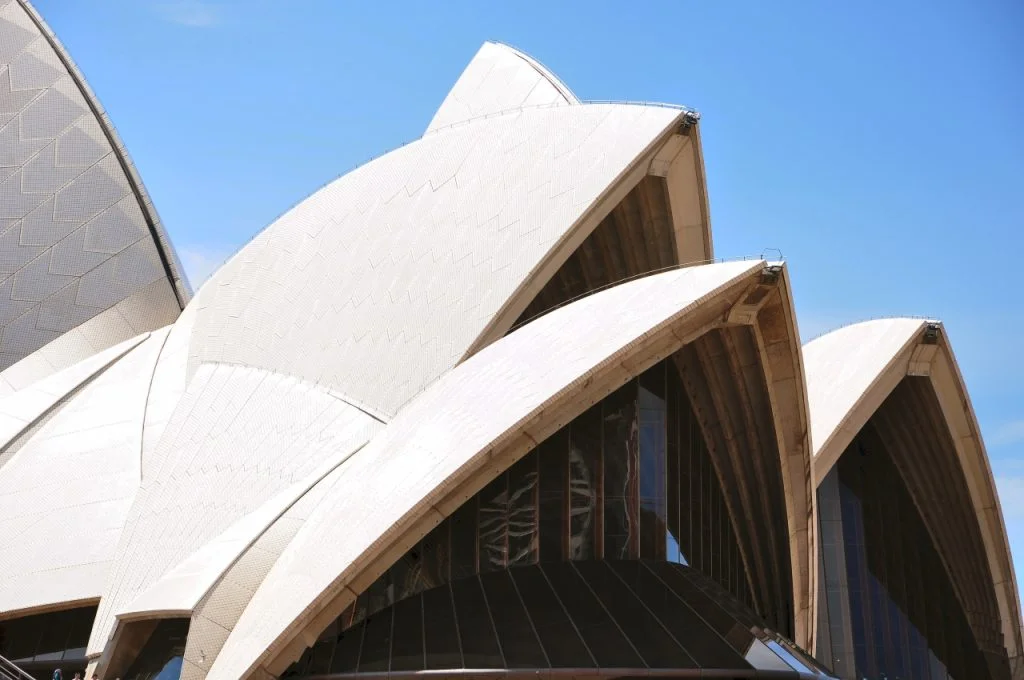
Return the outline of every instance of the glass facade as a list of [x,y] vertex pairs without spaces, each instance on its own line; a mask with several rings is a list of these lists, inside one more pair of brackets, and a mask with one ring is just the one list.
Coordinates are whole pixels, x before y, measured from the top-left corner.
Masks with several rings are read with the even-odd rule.
[[61,611],[27,616],[0,621],[0,655],[15,663],[21,668],[36,677],[49,679],[54,669],[60,668],[65,676],[69,678],[76,672],[84,672],[86,664],[85,651],[97,609],[95,605]]
[[184,617],[183,619],[166,619],[159,621],[149,638],[125,675],[125,680],[178,680],[181,673],[190,620]]
[[837,676],[871,680],[960,680],[989,678],[989,671],[928,532],[895,464],[879,439],[871,436],[870,423],[846,450],[818,490],[825,612],[819,627],[820,642],[827,648],[819,657],[829,660]]
[[[716,470],[673,359],[667,358],[577,417],[492,481],[404,555],[349,606],[292,672],[301,675],[479,668],[645,668],[767,670],[793,673],[801,656],[754,618],[749,575],[743,562]],[[707,594],[712,587],[726,596]]]
[[545,562],[621,559],[665,560],[693,566],[752,607],[747,578],[719,482],[695,418],[671,361],[663,361],[604,399],[541,444],[468,501],[390,568],[343,615],[346,627],[402,599],[452,580],[512,567]]
[[547,562],[490,571],[456,580],[404,599],[346,628],[337,620],[282,678],[347,677],[373,673],[408,678],[424,671],[472,669],[472,677],[553,675],[588,676],[600,671],[621,677],[657,669],[661,677],[820,678],[828,676],[815,662],[772,633],[722,587],[688,566],[662,561],[608,560]]

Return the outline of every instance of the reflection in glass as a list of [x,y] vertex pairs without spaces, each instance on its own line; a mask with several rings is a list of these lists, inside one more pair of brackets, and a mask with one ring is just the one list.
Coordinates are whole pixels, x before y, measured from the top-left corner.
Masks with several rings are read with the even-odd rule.
[[538,489],[537,456],[528,456],[515,464],[508,472],[508,504],[506,517],[507,545],[507,555],[505,566],[535,563],[537,559],[539,538],[538,533]]
[[186,619],[165,619],[158,622],[149,638],[125,675],[126,680],[176,680],[180,677],[183,658],[190,620]]
[[[539,469],[539,559],[543,561],[561,561],[569,558],[569,543],[568,538],[571,534],[569,527],[569,501],[564,490],[569,487],[569,435],[568,428],[564,428],[539,446],[535,455],[526,457],[537,457]],[[592,502],[586,505],[587,511],[583,514],[593,521]],[[577,531],[588,531],[582,528]]]
[[640,541],[639,558],[644,559],[666,559],[667,545],[667,471],[667,433],[665,387],[665,376],[666,364],[662,363],[641,376],[637,402],[638,407],[640,467],[639,482],[640,499],[639,517],[640,521],[639,534]]
[[664,360],[590,408],[492,481],[413,548],[359,597],[342,629],[391,604],[445,582],[520,565],[562,560],[629,559],[667,560],[695,566],[749,606],[751,602],[747,578],[717,475],[674,364]]
[[638,462],[638,431],[635,382],[631,382],[606,399],[603,405],[604,467],[604,559],[625,559],[636,558],[638,551],[638,490],[637,486]]
[[[597,407],[589,410],[578,418],[575,427],[569,426],[568,475],[568,493],[570,522],[568,551],[569,559],[593,559],[599,555],[599,531],[601,511],[599,502],[602,479],[601,469],[603,456],[600,423],[601,409]],[[563,488],[560,493],[567,493]]]

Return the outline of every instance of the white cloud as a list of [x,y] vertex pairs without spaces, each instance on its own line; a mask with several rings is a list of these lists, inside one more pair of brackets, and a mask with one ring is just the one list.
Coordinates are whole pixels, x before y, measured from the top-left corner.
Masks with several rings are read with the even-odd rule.
[[155,8],[159,15],[169,22],[188,27],[199,28],[209,27],[217,24],[220,20],[219,10],[215,5],[198,0],[174,0],[170,2],[158,3]]
[[185,246],[176,250],[194,291],[198,291],[199,287],[218,269],[234,251],[226,248],[221,248],[198,245]]
[[1011,444],[1024,443],[1024,419],[1019,419],[1002,424],[996,428],[986,439],[988,444],[993,447],[1005,446]]

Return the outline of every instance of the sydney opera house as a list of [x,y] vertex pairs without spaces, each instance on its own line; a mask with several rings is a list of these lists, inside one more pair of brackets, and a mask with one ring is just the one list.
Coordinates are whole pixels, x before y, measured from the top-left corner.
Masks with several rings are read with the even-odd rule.
[[698,114],[680,106],[584,102],[541,64],[511,47],[485,42],[418,139],[339,177],[266,227],[193,294],[137,171],[96,98],[60,43],[27,0],[0,2],[0,679],[50,678],[55,669],[128,680],[312,678],[813,678],[933,680],[1024,679],[1020,607],[1004,523],[979,428],[943,326],[938,321],[900,318],[851,324],[801,346],[785,263],[757,260],[714,263]]

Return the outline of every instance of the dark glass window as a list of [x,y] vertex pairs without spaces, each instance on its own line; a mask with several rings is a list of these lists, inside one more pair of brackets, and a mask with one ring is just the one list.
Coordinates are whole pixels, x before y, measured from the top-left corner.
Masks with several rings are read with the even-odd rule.
[[637,452],[636,383],[630,383],[604,400],[603,419],[604,451],[604,559],[636,559],[638,550],[638,521]]
[[391,651],[393,608],[388,607],[368,616],[363,623],[364,631],[358,668],[360,673],[388,671],[389,663]]
[[475,497],[457,509],[450,519],[451,561],[451,579],[454,580],[477,574],[477,498]]
[[570,559],[594,559],[600,556],[602,508],[600,504],[600,490],[603,482],[602,467],[603,453],[600,423],[601,406],[599,405],[582,414],[569,428],[570,438],[568,474],[569,478],[568,494],[570,501],[570,530],[568,547]]
[[509,498],[507,474],[501,474],[478,494],[478,531],[479,569],[481,573],[506,568],[508,553],[508,506]]
[[695,668],[696,664],[644,605],[631,593],[622,581],[611,570],[607,561],[573,563],[583,578],[599,595],[602,605],[617,623],[649,668]]
[[364,626],[357,626],[341,632],[338,636],[331,664],[331,673],[349,673],[357,671],[364,630]]
[[639,439],[640,541],[639,555],[641,559],[666,559],[667,543],[667,440],[665,376],[666,364],[660,363],[642,375],[638,392]]
[[539,559],[543,561],[561,561],[569,558],[569,501],[568,488],[569,448],[569,435],[568,428],[564,428],[539,446],[536,453],[539,467],[539,498],[540,532]]
[[180,676],[190,619],[165,619],[159,621],[145,644],[125,675],[126,680],[176,680]]
[[[530,565],[602,560],[639,559],[691,564],[749,606],[752,602],[749,579],[717,473],[673,359],[660,362],[589,408],[491,481],[377,579],[336,622],[341,633],[382,610],[412,598],[439,598],[438,586]],[[536,583],[521,593],[516,582],[488,582],[486,597],[500,600],[513,623],[488,618],[470,601],[485,592],[453,591],[457,600],[446,607],[422,601],[421,645],[390,652],[397,669],[410,669],[421,647],[425,669],[466,668],[529,667],[540,658],[574,660],[577,667],[637,662],[635,646],[660,644],[675,634],[658,629],[632,644],[628,639],[637,621],[619,626],[600,601],[576,594],[556,603],[550,623],[530,620],[528,599],[545,590]],[[386,636],[376,621],[357,642],[344,635],[331,662],[332,668],[380,666]],[[509,631],[522,631],[520,618],[533,624],[530,634],[520,640]],[[415,626],[396,608],[394,626]],[[615,576],[608,587],[619,593],[625,586]],[[652,620],[637,610],[633,613],[646,625]],[[555,644],[558,635],[568,640],[564,649]],[[687,657],[686,644],[671,654]],[[575,579],[572,571],[551,578]],[[590,610],[598,619],[579,618]],[[579,630],[571,621],[586,621]],[[654,609],[653,602],[639,608]]]
[[747,666],[740,655],[709,627],[689,605],[675,595],[644,562],[612,562],[613,569],[639,599],[660,621],[665,622],[674,638],[682,644],[687,652],[702,668],[743,668]]
[[[822,655],[831,658],[837,669],[854,667],[857,676],[903,678],[958,677],[989,677],[989,671],[926,528],[885,443],[868,422],[818,489],[821,558],[826,568],[826,596],[821,605],[827,608],[829,651]],[[843,665],[845,639],[852,640],[852,664]]]
[[506,519],[507,533],[507,556],[506,567],[537,563],[539,538],[538,505],[538,483],[537,456],[532,452],[512,466],[508,472],[508,502]]
[[0,621],[0,655],[20,664],[34,663],[47,664],[51,662],[66,660],[74,662],[84,661],[86,645],[96,612],[96,606],[90,606]]

